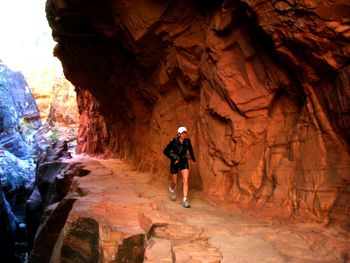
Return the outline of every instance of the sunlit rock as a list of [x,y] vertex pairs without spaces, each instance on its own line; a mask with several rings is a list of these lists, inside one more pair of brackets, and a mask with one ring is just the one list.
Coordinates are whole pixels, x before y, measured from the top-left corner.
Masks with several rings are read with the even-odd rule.
[[61,60],[66,77],[76,86],[79,110],[81,114],[77,151],[100,155],[115,156],[132,159],[140,169],[164,175],[168,174],[168,162],[161,152],[170,138],[176,136],[177,126],[186,125],[193,142],[198,161],[191,171],[190,183],[193,188],[201,189],[209,200],[232,205],[253,213],[274,217],[307,219],[325,223],[332,221],[348,222],[350,173],[349,138],[349,56],[348,1],[232,1],[187,1],[157,2],[148,0],[134,1],[113,1],[103,4],[98,2],[82,3],[71,4],[50,0],[46,4],[47,17],[57,44],[54,53]]
[[54,141],[59,138],[63,140],[74,141],[76,138],[79,121],[79,116],[76,99],[76,93],[73,85],[62,75],[56,77],[54,69],[48,69],[45,71],[41,72],[41,78],[40,78],[34,74],[28,76],[29,81],[33,95],[38,105],[41,119],[45,126],[44,131],[39,131],[43,137],[47,137],[47,141]]
[[14,72],[5,65],[0,62],[0,146],[5,148],[18,157],[22,159],[26,159],[30,157],[34,154],[33,149],[33,135],[37,129],[41,126],[40,115],[34,99],[23,76],[20,72]]
[[35,176],[35,165],[32,159],[26,160],[22,160],[18,158],[10,152],[0,148],[0,172],[1,184],[5,192],[10,191],[14,191],[20,188],[28,188],[28,190],[33,190],[33,185],[30,183]]

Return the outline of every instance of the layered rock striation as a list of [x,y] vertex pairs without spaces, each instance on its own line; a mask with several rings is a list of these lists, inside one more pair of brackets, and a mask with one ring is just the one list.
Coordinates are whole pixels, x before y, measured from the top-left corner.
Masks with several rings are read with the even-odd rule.
[[33,139],[34,133],[38,130],[41,125],[40,117],[38,109],[32,94],[22,73],[13,71],[0,61],[0,237],[1,248],[0,256],[4,262],[24,262],[26,258],[25,229],[23,207],[26,199],[34,187],[35,167],[33,156],[37,153]]
[[[9,68],[4,64],[0,62],[0,147],[3,148],[12,153],[21,159],[27,159],[33,154],[33,150],[31,146],[32,141],[31,139],[33,130],[37,130],[41,126],[40,115],[33,96],[22,73],[14,71]],[[32,132],[28,132],[30,129]]]
[[78,151],[133,159],[141,170],[150,170],[158,174],[168,174],[168,163],[162,152],[169,139],[175,136],[177,126],[184,125],[188,127],[198,161],[191,171],[192,188],[202,189],[209,200],[223,202],[258,213],[288,218],[293,217],[327,222],[332,221],[345,223],[349,221],[350,179],[349,137],[350,75],[349,59],[350,55],[350,4],[346,0],[330,1],[185,1],[125,0],[105,2],[89,1],[48,0],[46,7],[47,17],[57,44],[54,51],[62,63],[66,77],[76,86],[81,117],[78,139]]

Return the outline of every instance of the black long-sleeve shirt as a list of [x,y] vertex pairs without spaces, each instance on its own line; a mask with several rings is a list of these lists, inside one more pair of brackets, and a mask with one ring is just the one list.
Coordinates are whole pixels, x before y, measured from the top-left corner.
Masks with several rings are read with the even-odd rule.
[[177,160],[181,161],[187,159],[187,150],[189,153],[191,158],[195,163],[195,157],[193,151],[192,144],[191,146],[191,141],[189,138],[185,138],[182,144],[181,143],[179,139],[180,138],[174,138],[172,139],[171,139],[167,146],[165,148],[163,152],[171,161],[173,163]]

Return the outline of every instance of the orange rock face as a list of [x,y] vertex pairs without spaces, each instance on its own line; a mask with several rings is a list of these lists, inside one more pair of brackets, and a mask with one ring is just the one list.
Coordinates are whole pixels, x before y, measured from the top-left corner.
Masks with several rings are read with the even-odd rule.
[[62,139],[72,140],[76,139],[79,122],[79,115],[74,87],[64,76],[57,77],[57,73],[53,68],[49,68],[44,71],[38,70],[27,75],[28,82],[39,108],[40,112],[40,117],[43,123],[47,123],[45,124]]
[[52,126],[53,131],[57,132],[58,137],[69,141],[73,141],[77,139],[78,128],[79,124],[79,115],[76,97],[77,99],[76,93],[74,90],[74,86],[66,79],[63,77],[58,79],[53,87],[52,92],[52,97],[50,105],[50,109],[49,114],[47,119],[47,123]]
[[168,175],[168,162],[161,152],[169,140],[175,136],[177,127],[183,124],[188,128],[198,162],[192,166],[190,182],[193,188],[202,189],[205,196],[210,200],[246,209],[254,213],[287,218],[311,219],[323,222],[348,222],[350,205],[349,111],[350,107],[349,65],[350,49],[349,2],[344,0],[334,1],[225,1],[110,1],[108,5],[95,1],[74,1],[74,12],[69,1],[48,0],[47,5],[47,17],[57,43],[55,54],[62,62],[66,77],[77,87],[79,109],[81,116],[78,151],[82,152],[117,156],[134,160],[139,169],[152,171],[163,176]]

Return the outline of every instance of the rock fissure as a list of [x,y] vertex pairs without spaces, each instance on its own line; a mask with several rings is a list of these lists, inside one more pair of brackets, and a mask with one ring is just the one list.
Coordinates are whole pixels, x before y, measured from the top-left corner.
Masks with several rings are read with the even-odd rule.
[[35,244],[30,254],[30,262],[49,262],[55,245],[58,239],[58,237],[66,222],[68,215],[71,210],[74,203],[76,199],[67,198],[60,202],[57,206],[51,213],[45,222],[42,223],[43,225],[42,229],[40,229],[37,236],[35,240]]

